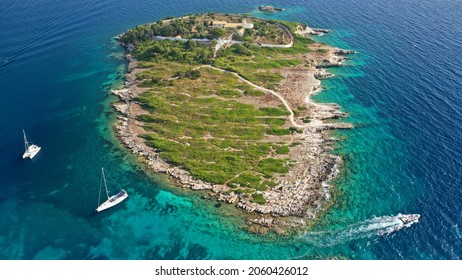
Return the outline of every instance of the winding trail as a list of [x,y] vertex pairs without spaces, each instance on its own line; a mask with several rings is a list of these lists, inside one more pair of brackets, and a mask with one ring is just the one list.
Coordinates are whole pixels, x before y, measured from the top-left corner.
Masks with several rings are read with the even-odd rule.
[[200,68],[206,67],[220,71],[226,73],[230,73],[234,75],[244,82],[259,90],[264,92],[269,93],[279,98],[289,112],[290,113],[289,118],[290,121],[293,126],[299,128],[305,128],[311,126],[309,125],[301,125],[296,122],[294,113],[288,103],[282,95],[274,91],[255,84],[252,82],[246,79],[237,73],[223,69],[215,67],[211,65],[200,65],[192,70],[196,70]]

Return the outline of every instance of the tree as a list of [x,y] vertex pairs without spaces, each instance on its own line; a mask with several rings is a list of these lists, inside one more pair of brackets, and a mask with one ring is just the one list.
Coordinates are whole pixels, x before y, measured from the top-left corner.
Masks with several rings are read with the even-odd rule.
[[173,27],[169,25],[165,26],[163,26],[160,31],[160,35],[163,36],[167,37],[171,37],[173,36],[175,31]]
[[196,22],[196,17],[190,17],[189,20],[189,24],[191,25],[195,25],[197,21]]
[[198,45],[196,41],[192,40],[188,40],[186,44],[186,48],[189,50],[191,50],[197,47]]
[[254,32],[252,29],[245,29],[244,33],[244,37],[249,37],[253,36]]
[[161,26],[158,24],[153,24],[152,23],[151,28],[153,35],[158,35],[160,34]]
[[233,48],[234,49],[233,52],[240,55],[244,55],[248,56],[252,54],[252,51],[243,45],[234,45]]
[[226,30],[223,28],[215,28],[211,30],[210,33],[212,37],[217,39],[225,35],[226,35]]
[[243,41],[244,38],[240,35],[241,34],[236,33],[233,35],[233,40],[239,41]]
[[183,36],[186,36],[190,34],[190,30],[186,29],[188,28],[181,27],[177,29],[177,34],[179,34]]
[[205,29],[206,28],[202,25],[198,25],[197,24],[196,29],[198,33],[202,33]]

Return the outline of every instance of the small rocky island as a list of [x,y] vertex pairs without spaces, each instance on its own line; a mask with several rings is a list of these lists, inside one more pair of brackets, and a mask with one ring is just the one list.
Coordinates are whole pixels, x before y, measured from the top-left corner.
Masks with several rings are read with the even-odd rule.
[[116,38],[125,47],[128,66],[124,87],[113,91],[121,100],[113,105],[120,114],[115,130],[118,137],[132,152],[138,155],[152,171],[169,175],[180,187],[206,191],[218,200],[232,204],[254,215],[248,221],[250,230],[261,233],[271,230],[279,232],[292,228],[305,227],[321,215],[331,203],[332,188],[331,181],[339,172],[341,158],[330,153],[336,140],[328,131],[351,128],[352,124],[338,121],[347,115],[335,104],[322,104],[313,102],[311,97],[322,88],[320,80],[333,76],[324,68],[342,66],[346,55],[352,52],[313,41],[309,36],[318,32],[302,24],[254,18],[249,16],[209,13],[167,19],[132,29]]
[[260,6],[257,8],[261,11],[270,12],[282,11],[285,10],[285,9],[272,6],[268,5],[262,5],[264,6]]

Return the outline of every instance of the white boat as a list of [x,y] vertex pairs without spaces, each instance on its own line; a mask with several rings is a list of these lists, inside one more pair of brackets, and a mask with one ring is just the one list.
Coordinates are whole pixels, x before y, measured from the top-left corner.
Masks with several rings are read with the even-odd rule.
[[420,217],[420,215],[418,214],[406,214],[408,215],[403,214],[399,214],[398,217],[403,224],[404,225],[410,225],[418,222]]
[[[99,195],[98,202],[98,207],[95,212],[100,212],[114,206],[118,204],[127,198],[128,196],[127,192],[123,189],[122,189],[116,194],[110,197],[109,198],[109,193],[104,172],[104,170],[102,167],[102,179],[101,179]],[[101,204],[100,205],[101,200],[101,196],[102,186],[104,182],[105,191],[106,191],[107,200]]]
[[26,136],[24,129],[23,131],[25,148],[25,151],[23,155],[23,158],[30,158],[32,159],[40,150],[42,148],[32,143],[29,143]]

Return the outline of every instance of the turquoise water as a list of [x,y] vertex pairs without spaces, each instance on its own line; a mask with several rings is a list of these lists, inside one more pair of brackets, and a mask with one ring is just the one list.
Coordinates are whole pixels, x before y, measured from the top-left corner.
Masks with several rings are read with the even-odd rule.
[[[266,3],[289,8],[283,12],[271,15],[257,11],[254,1],[150,1],[146,0],[130,1],[111,0],[95,1],[49,0],[11,2],[0,0],[0,91],[2,98],[0,105],[0,259],[292,259],[341,257],[357,259],[460,259],[462,255],[460,207],[462,203],[460,161],[462,75],[460,49],[462,3],[445,0],[437,2],[409,0],[401,1],[271,1]],[[323,102],[337,102],[351,116],[347,119],[356,125],[356,129],[337,132],[334,137],[342,138],[335,152],[344,157],[344,169],[337,181],[336,203],[316,226],[314,232],[296,236],[256,236],[248,233],[232,207],[215,208],[215,201],[204,200],[201,193],[183,192],[170,187],[154,176],[148,177],[129,152],[119,145],[110,128],[115,116],[110,106],[110,87],[120,82],[124,68],[121,50],[113,41],[114,36],[134,26],[166,17],[209,11],[219,11],[298,21],[317,27],[334,29],[331,34],[317,39],[333,45],[360,51],[351,57],[348,67],[332,69],[337,77],[323,82],[324,91],[315,98]],[[123,186],[131,196],[116,208],[95,215],[101,166],[107,170],[114,191]],[[22,128],[43,150],[31,161],[23,160]],[[418,213],[422,215],[420,222],[412,227],[396,230],[393,218],[397,213]]]

